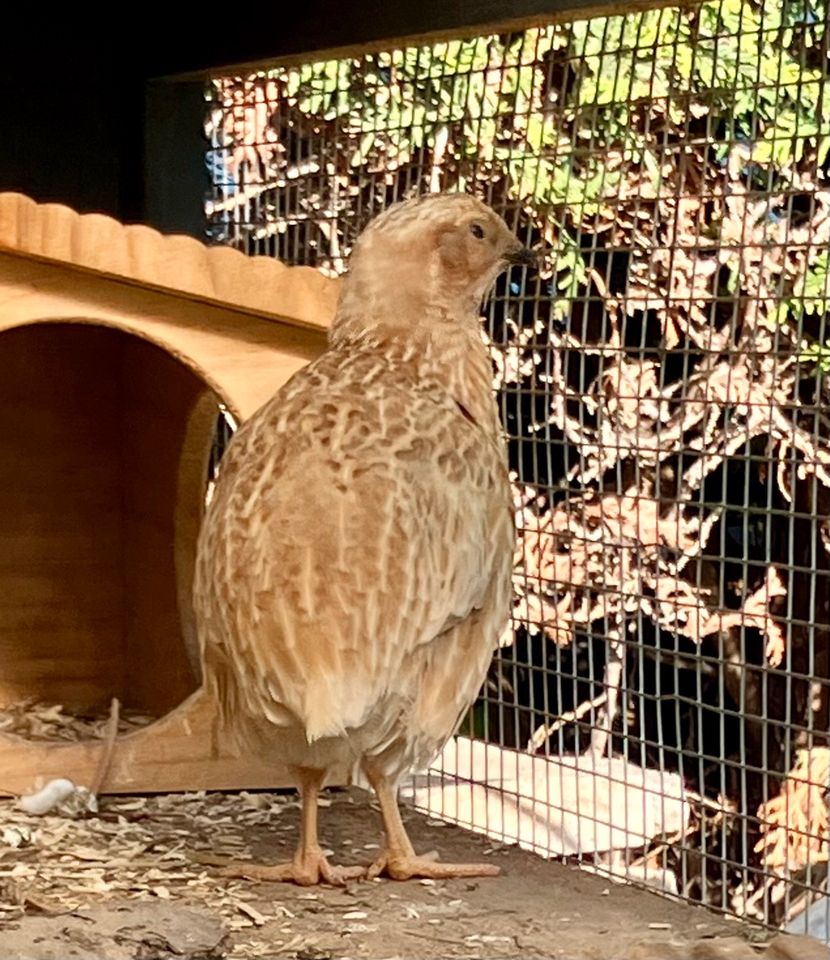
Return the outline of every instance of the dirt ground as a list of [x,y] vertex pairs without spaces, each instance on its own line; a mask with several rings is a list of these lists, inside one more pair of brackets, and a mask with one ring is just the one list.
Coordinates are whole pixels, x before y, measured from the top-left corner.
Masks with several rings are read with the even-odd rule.
[[[0,960],[268,960],[357,960],[523,958],[561,958],[565,960],[745,960],[762,955],[771,960],[824,960],[830,953],[814,941],[788,936],[763,944],[755,931],[699,908],[672,903],[656,895],[621,886],[407,812],[406,821],[418,851],[439,850],[443,860],[489,859],[503,867],[500,878],[441,882],[360,881],[339,890],[218,879],[216,870],[229,856],[267,860],[288,858],[296,836],[298,811],[295,799],[271,794],[105,799],[99,817],[59,824],[56,818],[27,818],[14,811],[10,800],[0,806],[0,907]],[[381,839],[377,813],[367,794],[353,790],[333,792],[321,811],[323,840],[339,863],[371,862]]]

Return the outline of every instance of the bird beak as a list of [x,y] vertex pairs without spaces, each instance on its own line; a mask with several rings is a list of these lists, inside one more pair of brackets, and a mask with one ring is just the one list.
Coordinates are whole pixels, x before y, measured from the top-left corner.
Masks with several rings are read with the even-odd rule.
[[534,266],[538,263],[538,255],[531,250],[521,245],[517,246],[504,254],[504,258],[507,263],[511,265]]

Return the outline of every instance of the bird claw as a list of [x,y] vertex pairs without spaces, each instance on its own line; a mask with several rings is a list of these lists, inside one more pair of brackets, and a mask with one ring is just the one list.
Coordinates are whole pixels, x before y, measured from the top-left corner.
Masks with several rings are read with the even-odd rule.
[[431,879],[444,879],[467,878],[483,876],[496,876],[500,874],[500,868],[494,864],[477,863],[442,863],[437,861],[437,854],[433,852],[422,856],[412,855],[397,855],[386,851],[370,866],[366,875],[369,880],[384,875],[395,880],[407,880],[416,878]]
[[325,881],[333,886],[345,886],[348,881],[365,878],[367,874],[367,868],[360,866],[331,866],[326,859],[322,857],[322,862],[320,866],[320,874]]
[[220,876],[270,882],[292,882],[301,886],[312,886],[324,882],[334,886],[344,886],[348,881],[361,878],[366,875],[366,868],[358,866],[332,866],[322,853],[313,852],[305,855],[296,857],[290,862],[272,865],[258,864],[237,864],[226,867],[219,871]]

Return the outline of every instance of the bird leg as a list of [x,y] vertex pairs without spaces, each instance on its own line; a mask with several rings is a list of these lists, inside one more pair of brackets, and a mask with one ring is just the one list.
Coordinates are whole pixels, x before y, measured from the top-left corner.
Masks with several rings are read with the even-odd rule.
[[364,771],[378,798],[386,836],[386,848],[378,859],[370,867],[367,875],[370,879],[383,874],[395,880],[405,880],[415,878],[445,879],[484,876],[497,876],[501,871],[495,864],[477,863],[438,863],[428,855],[418,856],[415,852],[402,821],[395,790],[386,776],[364,766]]
[[285,863],[271,865],[239,863],[220,870],[221,876],[280,882],[292,882],[304,886],[316,885],[322,881],[342,887],[348,880],[365,876],[365,867],[336,867],[329,864],[318,841],[317,819],[319,794],[324,777],[324,771],[305,768],[295,768],[295,773],[301,794],[302,814],[299,843],[292,860]]

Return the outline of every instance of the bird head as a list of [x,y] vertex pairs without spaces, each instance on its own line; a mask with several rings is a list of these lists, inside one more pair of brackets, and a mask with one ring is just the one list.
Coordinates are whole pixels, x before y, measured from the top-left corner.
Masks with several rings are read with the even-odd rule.
[[532,265],[536,258],[521,243],[497,214],[478,199],[462,193],[450,194],[433,194],[393,205],[373,220],[360,236],[353,250],[338,309],[338,319],[354,318],[359,314],[368,326],[374,322],[399,325],[414,323],[437,312],[456,317],[477,317],[481,300],[499,273],[512,264]]

